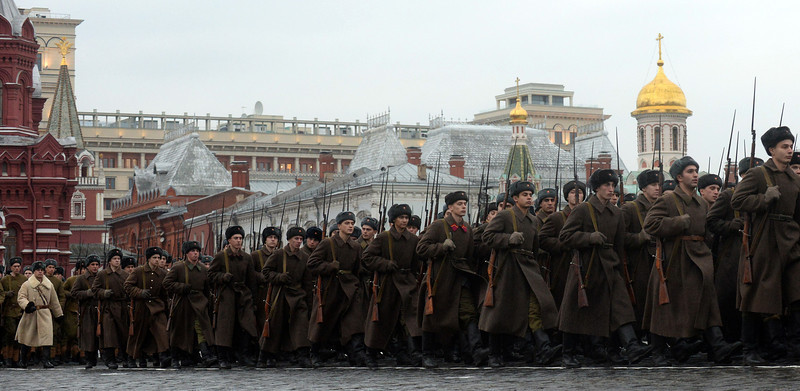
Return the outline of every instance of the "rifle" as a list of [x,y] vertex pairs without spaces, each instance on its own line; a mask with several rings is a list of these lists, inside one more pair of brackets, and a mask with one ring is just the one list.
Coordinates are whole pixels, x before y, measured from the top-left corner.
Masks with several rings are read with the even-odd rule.
[[[735,109],[733,116],[730,135],[729,137],[729,141],[727,153],[727,163],[725,175],[725,181],[723,184],[723,190],[727,188],[727,185],[729,181],[731,161],[730,156],[730,152],[731,142],[733,138],[734,127],[735,125],[736,111]],[[737,151],[738,149],[738,137],[737,139]],[[738,160],[737,163],[738,165]]]
[[295,226],[300,226],[299,221],[301,204],[301,200],[299,198],[298,200],[297,211],[296,215]]
[[253,198],[251,216],[251,234],[252,232],[251,241],[251,252],[255,251],[256,249],[256,239],[259,234],[255,232],[255,209],[256,211],[255,202],[255,195]]
[[[738,165],[738,161],[739,145],[739,132],[737,132],[737,136],[736,140],[737,140],[736,144],[735,159],[737,165]],[[735,182],[733,183],[738,184],[739,178],[738,174],[737,176],[736,174]]]
[[[594,141],[592,144],[591,151],[589,159],[590,159],[590,165],[589,174],[586,179],[587,183],[589,182],[589,179],[593,172],[594,152]],[[588,189],[590,196],[593,191],[589,185]]]
[[100,337],[102,333],[101,325],[102,323],[101,304],[102,300],[97,300],[97,320],[96,331],[95,333],[96,337]]
[[588,302],[588,298],[586,292],[586,288],[582,277],[580,259],[579,253],[577,250],[573,250],[573,256],[572,263],[578,283],[578,296],[577,296],[579,308],[585,308],[589,306]]
[[285,213],[287,201],[287,198],[285,198],[283,203],[281,216],[279,226],[280,229],[283,229],[282,224],[284,220]]
[[[661,239],[656,239],[656,257],[655,261],[659,276],[659,305],[668,304],[670,301],[666,283],[666,278],[664,273],[662,260],[663,256],[663,245]],[[660,143],[659,146],[659,188],[662,189],[664,180],[663,171],[663,165],[661,162],[661,154]]]
[[266,296],[265,305],[265,322],[262,331],[262,336],[269,339],[269,333],[270,303],[271,297],[272,295],[273,285],[269,283],[268,291]]
[[[750,233],[752,226],[751,214],[749,212],[744,223],[742,242],[742,250],[745,256],[743,268],[742,283],[747,284],[752,284],[752,258],[749,245],[750,237]],[[755,155],[756,141],[756,132],[754,128],[754,120],[756,96],[756,81],[754,78],[754,88],[752,108],[751,119],[751,132],[752,138],[749,169],[753,169]]]
[[[618,139],[618,130],[619,129],[615,128],[615,136],[616,150],[617,170],[619,178],[620,196],[618,202],[618,206],[624,205],[624,190],[623,175],[620,166],[619,150]],[[626,272],[627,274],[627,267]]]
[[372,313],[371,322],[379,322],[379,310],[378,301],[379,287],[378,283],[379,279],[379,275],[376,270],[373,275],[372,290]]
[[[488,278],[489,280],[484,301],[484,307],[493,307],[494,305],[493,293],[494,283],[494,272],[496,261],[496,251],[493,249],[490,254],[489,263],[487,271]],[[506,204],[509,196],[510,184],[510,175],[513,164],[516,146],[519,139],[515,138],[513,147],[511,151],[506,177],[506,189],[503,203]],[[512,219],[516,218],[512,212]],[[430,266],[428,270],[430,273]]]
[[129,326],[128,336],[133,336],[134,334],[134,314],[133,310],[134,304],[134,299],[131,299],[129,309],[129,319],[130,317]]
[[427,166],[425,166],[426,175],[425,176],[426,184],[424,200],[425,200],[425,205],[423,211],[421,215],[421,219],[425,219],[426,220],[422,222],[422,228],[426,227],[427,225],[427,216],[426,218],[429,208],[428,202],[428,198],[430,183],[430,179],[428,175],[427,174]]
[[223,223],[224,225],[225,203],[225,199],[224,195],[223,195],[221,212],[220,217],[219,229],[217,233],[217,237],[216,244],[217,251],[220,251],[222,247]]
[[[722,166],[725,156],[726,151],[724,147],[721,155],[717,173],[718,177],[719,176],[721,171]],[[728,170],[730,166],[730,164],[729,163],[728,166]],[[726,185],[725,186],[724,184],[723,189],[725,189]],[[727,183],[727,178],[726,181]]]
[[482,189],[484,186],[484,179],[485,181],[483,169],[480,177],[478,193],[477,208],[476,219],[474,223],[474,226],[478,226],[479,224],[480,217],[481,213],[481,208],[482,198],[481,193]]
[[784,113],[785,105],[785,101],[782,105],[781,113],[780,117],[779,126],[782,126],[782,121]]

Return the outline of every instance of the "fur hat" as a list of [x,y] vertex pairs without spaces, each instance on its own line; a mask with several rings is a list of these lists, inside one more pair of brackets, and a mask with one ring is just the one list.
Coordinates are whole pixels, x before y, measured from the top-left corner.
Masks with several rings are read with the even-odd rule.
[[10,269],[10,267],[17,263],[22,264],[22,258],[20,257],[12,257],[9,261],[8,265]]
[[800,165],[800,152],[793,152],[792,158],[789,164],[790,165]]
[[56,265],[54,274],[59,274],[63,276],[65,272],[64,268],[61,266],[57,266]]
[[642,190],[646,187],[651,184],[660,182],[660,174],[658,170],[647,169],[639,173],[637,177],[637,183],[640,190]]
[[106,262],[110,261],[114,256],[120,256],[118,257],[122,258],[123,254],[121,250],[119,249],[114,248],[114,249],[109,250],[107,254],[106,255]]
[[193,250],[197,250],[198,252],[202,252],[202,248],[198,241],[188,241],[183,243],[182,250],[182,254],[185,254],[184,255]]
[[364,217],[366,218],[362,219],[361,226],[362,226],[366,225],[370,227],[374,230],[378,230],[378,227],[379,223],[377,219],[370,217]]
[[523,181],[517,181],[510,186],[509,193],[509,197],[516,196],[525,191],[529,191],[532,193],[536,192],[535,186],[531,182]]
[[35,261],[31,266],[31,270],[34,271],[41,270],[45,270],[46,266],[43,261]]
[[714,174],[707,174],[700,177],[698,181],[697,189],[703,189],[711,185],[716,185],[722,188],[723,181],[718,175]]
[[465,191],[456,191],[450,193],[445,196],[445,205],[449,206],[457,202],[462,200],[468,202],[469,198]]
[[342,223],[343,222],[348,220],[352,220],[355,223],[356,220],[355,215],[353,212],[345,211],[338,213],[336,217],[336,221],[337,225]]
[[632,193],[626,193],[624,197],[624,201],[626,202],[630,202],[635,201],[636,197],[636,195]]
[[137,267],[137,262],[135,258],[130,256],[126,256],[122,258],[120,266],[123,269],[129,266]]
[[360,238],[362,234],[362,230],[359,227],[355,226],[354,225],[354,229],[350,236],[355,239],[356,239]]
[[95,254],[90,254],[85,260],[85,264],[87,267],[92,263],[98,263],[98,266],[101,262],[101,260],[99,256]]
[[551,188],[546,188],[541,190],[537,193],[537,194],[536,206],[538,207],[542,201],[548,198],[557,198],[557,192],[555,189]]
[[145,260],[149,260],[152,256],[157,255],[161,256],[162,255],[163,255],[162,251],[160,247],[150,247],[146,249],[145,254]]
[[699,171],[699,165],[691,156],[685,156],[673,162],[670,168],[669,172],[672,178],[677,181],[677,176],[681,174],[687,167],[691,166],[695,166]]
[[[740,176],[743,176],[750,168],[750,157],[746,157],[738,162],[738,171]],[[764,162],[762,159],[755,157],[753,166],[754,168],[760,166],[764,164]],[[794,160],[794,155],[793,158]]]
[[562,190],[564,197],[567,198],[569,194],[573,189],[577,189],[581,191],[584,196],[586,195],[586,185],[582,182],[573,180],[568,182],[563,185]]
[[225,234],[225,239],[230,240],[233,236],[237,234],[242,235],[243,238],[245,234],[245,233],[244,229],[240,226],[231,226],[226,229]]
[[287,230],[287,232],[286,236],[287,240],[297,236],[305,237],[305,231],[300,227],[292,227]]
[[795,141],[794,135],[793,135],[788,127],[784,126],[770,128],[768,131],[767,131],[761,136],[761,140],[762,144],[766,151],[769,156],[772,156],[768,149],[775,147],[780,141],[787,140]]
[[614,170],[610,169],[600,169],[592,173],[590,177],[589,181],[592,191],[594,191],[602,185],[609,182],[613,182],[615,188],[619,182],[619,178],[617,174]]
[[318,241],[321,241],[323,236],[323,231],[318,227],[311,227],[306,230],[305,234],[305,238],[308,239],[314,239]]
[[280,241],[281,233],[281,229],[273,226],[269,226],[271,227],[266,227],[262,232],[262,243],[266,241],[266,239],[270,236],[276,236]]
[[675,180],[665,180],[662,185],[662,191],[664,191],[675,190],[677,183]]
[[49,258],[44,261],[44,263],[45,267],[50,266],[52,266],[57,267],[58,265],[57,261],[55,259]]
[[209,264],[213,259],[214,258],[209,255],[204,255],[200,257],[200,261],[205,264]]
[[408,227],[416,227],[417,229],[421,229],[421,220],[420,216],[414,215],[413,214],[409,220]]
[[388,213],[389,222],[394,222],[395,219],[400,216],[405,215],[409,217],[412,215],[412,211],[409,205],[405,204],[394,204],[389,208]]

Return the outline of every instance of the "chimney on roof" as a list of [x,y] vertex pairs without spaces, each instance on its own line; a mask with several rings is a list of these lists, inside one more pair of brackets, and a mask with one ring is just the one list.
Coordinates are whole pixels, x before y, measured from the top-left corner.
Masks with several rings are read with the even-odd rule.
[[298,187],[302,185],[302,178],[298,177],[294,178],[296,179],[296,187]]
[[232,161],[230,167],[231,167],[232,185],[234,187],[242,188],[250,190],[249,175],[249,164],[245,161]]
[[335,171],[335,160],[331,152],[325,151],[320,152],[318,160],[319,160],[319,180],[323,182],[329,172],[331,176]]
[[422,153],[420,148],[412,146],[407,148],[407,162],[411,164],[419,166],[421,163],[421,157]]
[[611,163],[612,159],[610,154],[607,152],[601,152],[595,157],[591,157],[586,160],[585,163],[586,178],[589,178],[596,171],[603,169],[611,169]]
[[450,171],[450,175],[452,175],[463,179],[465,175],[464,164],[465,166],[465,158],[461,155],[451,155],[449,162]]

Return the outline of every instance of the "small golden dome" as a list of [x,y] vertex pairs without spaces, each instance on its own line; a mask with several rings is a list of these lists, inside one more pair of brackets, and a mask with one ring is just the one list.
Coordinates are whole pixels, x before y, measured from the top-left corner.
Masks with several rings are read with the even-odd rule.
[[679,113],[691,115],[692,111],[687,109],[686,104],[686,98],[681,88],[669,80],[666,76],[663,70],[663,62],[660,58],[658,62],[658,70],[654,79],[642,88],[637,97],[637,109],[630,114],[633,116],[640,114],[655,113]]
[[517,99],[515,108],[512,109],[509,114],[511,119],[510,124],[528,124],[528,114],[526,110],[521,107],[520,100],[518,97]]

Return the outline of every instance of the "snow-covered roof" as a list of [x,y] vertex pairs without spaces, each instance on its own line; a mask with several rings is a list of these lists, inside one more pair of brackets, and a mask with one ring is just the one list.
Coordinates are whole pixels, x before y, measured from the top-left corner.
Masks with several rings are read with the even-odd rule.
[[348,173],[351,173],[363,168],[371,170],[377,170],[381,167],[401,165],[407,161],[406,150],[398,138],[392,125],[386,125],[371,129],[363,133],[362,139],[349,166]]

